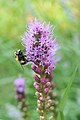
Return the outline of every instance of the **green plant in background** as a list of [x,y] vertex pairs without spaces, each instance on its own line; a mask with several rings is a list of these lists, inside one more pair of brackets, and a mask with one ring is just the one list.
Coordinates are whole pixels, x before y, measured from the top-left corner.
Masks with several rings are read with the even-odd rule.
[[[80,47],[79,38],[80,21],[79,18],[80,18],[79,13],[79,7],[80,1],[74,1],[76,0],[68,1],[70,0],[65,1],[59,0],[61,1],[55,0],[44,0],[46,1],[40,0],[23,0],[25,1],[19,0],[11,0],[7,1],[5,0],[1,0],[0,3],[0,29],[1,27],[0,36],[0,119],[6,120],[10,120],[12,119],[9,114],[6,108],[6,104],[10,103],[9,104],[14,106],[17,104],[14,95],[13,88],[14,90],[13,81],[16,77],[18,73],[22,73],[25,78],[27,77],[27,81],[26,81],[28,86],[26,89],[27,93],[29,97],[27,98],[31,107],[28,107],[29,114],[31,114],[31,116],[30,120],[32,120],[39,119],[37,113],[35,112],[36,100],[34,93],[35,91],[34,87],[32,86],[33,82],[33,78],[27,73],[33,74],[31,70],[30,69],[30,65],[27,65],[26,69],[23,71],[20,65],[15,62],[15,59],[13,54],[17,47],[23,49],[21,44],[21,47],[20,45],[20,37],[23,33],[25,29],[25,26],[28,20],[30,20],[34,17],[38,18],[39,20],[46,21],[46,22],[50,21],[51,24],[55,25],[55,37],[59,40],[59,44],[61,48],[59,51],[59,53],[61,60],[57,65],[57,69],[55,69],[54,74],[54,81],[56,84],[56,88],[53,90],[56,91],[58,95],[58,100],[60,101],[67,85],[73,72],[75,67],[80,64],[79,63],[80,59],[79,45]],[[80,83],[79,78],[80,68],[78,67],[72,86],[69,92],[68,91],[68,96],[65,104],[63,114],[64,112],[64,120],[79,120],[80,118],[80,96]],[[16,118],[12,118],[15,120],[16,120]]]

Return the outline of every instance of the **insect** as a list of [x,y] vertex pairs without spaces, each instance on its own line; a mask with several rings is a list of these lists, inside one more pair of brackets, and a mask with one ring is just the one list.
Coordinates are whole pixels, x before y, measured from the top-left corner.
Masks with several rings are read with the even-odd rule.
[[27,56],[23,54],[22,49],[21,51],[20,49],[15,52],[15,57],[16,61],[20,63],[22,65],[24,65],[28,63],[30,61],[26,58]]

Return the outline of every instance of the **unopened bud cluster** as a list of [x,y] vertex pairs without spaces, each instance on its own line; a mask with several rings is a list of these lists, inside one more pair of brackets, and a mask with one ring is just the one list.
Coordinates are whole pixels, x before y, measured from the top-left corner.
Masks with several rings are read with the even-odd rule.
[[[38,98],[37,103],[37,111],[39,112],[40,116],[40,120],[46,120],[46,116],[44,116],[50,113],[48,112],[52,112],[54,117],[56,113],[57,103],[56,98],[56,94],[52,91],[55,86],[55,85],[52,80],[53,76],[52,74],[47,74],[43,71],[45,71],[45,69],[42,69],[41,65],[40,68],[37,66],[33,64],[32,66],[32,70],[33,69],[35,73],[38,73],[34,75],[35,83],[34,81],[34,86],[36,89],[37,90],[35,94],[37,97]],[[37,71],[38,69],[40,71]],[[37,67],[37,70],[36,69]]]

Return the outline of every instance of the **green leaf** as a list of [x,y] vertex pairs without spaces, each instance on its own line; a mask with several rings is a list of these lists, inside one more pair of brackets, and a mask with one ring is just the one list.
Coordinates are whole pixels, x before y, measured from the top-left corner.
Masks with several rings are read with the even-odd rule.
[[63,96],[60,103],[59,108],[61,112],[64,108],[65,103],[68,95],[68,93],[75,78],[76,70],[77,72],[77,67],[76,67],[72,75],[66,88]]
[[76,67],[72,75],[66,88],[60,103],[59,107],[59,111],[58,115],[57,120],[63,120],[63,112],[62,112],[64,108],[65,103],[67,99],[68,94],[72,84],[75,78],[75,75],[78,67]]
[[62,111],[59,111],[58,115],[57,120],[64,120],[64,116]]

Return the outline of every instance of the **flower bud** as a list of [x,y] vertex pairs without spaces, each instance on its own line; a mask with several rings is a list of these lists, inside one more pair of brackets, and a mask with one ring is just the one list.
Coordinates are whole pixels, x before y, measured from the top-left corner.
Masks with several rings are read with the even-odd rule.
[[37,107],[36,111],[39,112],[39,109]]
[[46,78],[42,78],[40,81],[40,83],[44,85],[46,82]]
[[41,88],[37,83],[36,85],[34,84],[35,87],[38,92],[41,92]]
[[54,101],[54,106],[56,107],[58,105],[58,101]]
[[47,100],[51,99],[50,98],[50,96],[47,96]]
[[34,70],[35,71],[37,67],[36,68],[36,64],[35,66],[33,63],[31,67],[33,71]]
[[35,95],[39,98],[40,97],[40,93],[38,92],[36,92]]
[[40,93],[40,96],[42,96],[42,93]]
[[41,114],[43,114],[43,110],[41,110]]
[[24,107],[23,110],[24,112],[27,111],[27,107]]
[[23,107],[19,105],[18,104],[18,109],[21,109]]
[[54,109],[53,105],[52,107],[51,105],[50,110],[53,111]]
[[48,94],[49,93],[49,89],[47,88],[44,89],[45,94]]
[[39,86],[38,82],[34,82],[34,86],[35,88],[38,84]]
[[19,101],[18,108],[21,109],[22,108],[22,104],[24,103],[20,102]]
[[50,103],[47,103],[46,108],[48,108],[52,105]]
[[42,97],[38,98],[40,99],[40,101],[44,102],[46,100]]
[[44,116],[40,116],[40,120],[45,120]]
[[42,105],[38,103],[38,107],[39,109],[43,109]]
[[49,93],[53,92],[52,91],[52,89],[49,89]]
[[51,63],[46,62],[44,67],[45,67],[46,70],[50,64]]
[[35,86],[36,90],[40,91],[40,87],[41,86],[37,85]]
[[22,94],[17,94],[16,97],[17,100],[21,100],[23,98]]
[[52,102],[51,98],[50,100],[49,98],[48,103],[50,103],[51,105]]
[[38,101],[36,102],[40,104],[42,102],[40,100],[36,100]]
[[45,86],[46,87],[51,87],[51,82],[47,82]]
[[36,73],[41,74],[42,70],[41,72],[41,68],[37,67],[35,71]]
[[39,82],[40,82],[40,80],[39,76],[35,74],[34,76],[33,76],[36,81]]

